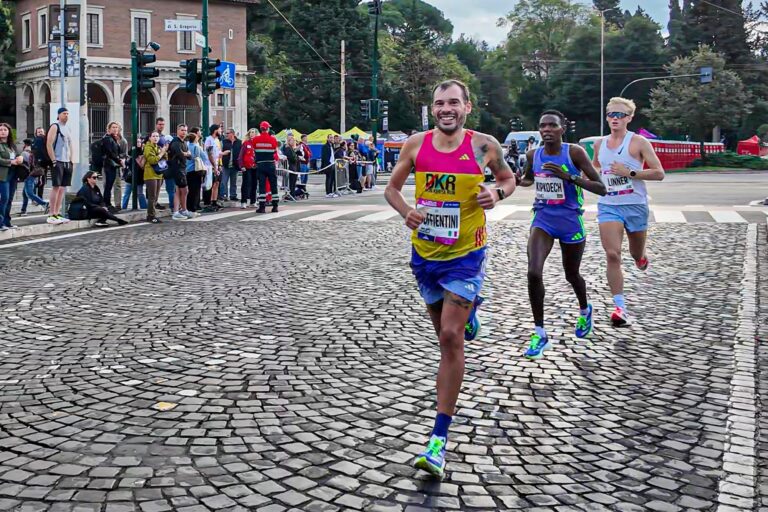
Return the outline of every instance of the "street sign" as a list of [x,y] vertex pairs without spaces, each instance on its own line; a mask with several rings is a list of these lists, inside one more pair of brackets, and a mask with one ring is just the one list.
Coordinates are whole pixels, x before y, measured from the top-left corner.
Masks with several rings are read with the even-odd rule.
[[198,31],[202,31],[202,20],[188,19],[165,19],[165,31],[170,32]]
[[[66,61],[65,76],[74,77],[80,76],[80,45],[78,41],[65,41],[66,53]],[[61,49],[58,39],[54,42],[49,42],[48,48],[49,68],[48,74],[50,78],[61,78],[61,64],[62,60]]]
[[428,122],[428,108],[426,105],[422,105],[421,111],[421,115],[422,127],[423,131],[427,131],[429,127]]
[[[64,23],[65,39],[79,39],[80,17],[80,5],[65,5],[65,16]],[[60,39],[60,5],[52,3],[49,7],[50,32],[49,39]]]
[[194,40],[196,45],[202,48],[206,47],[205,46],[205,37],[201,34],[195,31],[194,36]]
[[711,83],[713,79],[713,67],[700,67],[700,83]]
[[231,62],[222,61],[216,69],[220,71],[221,75],[217,81],[220,83],[222,88],[229,89],[235,89],[235,63]]

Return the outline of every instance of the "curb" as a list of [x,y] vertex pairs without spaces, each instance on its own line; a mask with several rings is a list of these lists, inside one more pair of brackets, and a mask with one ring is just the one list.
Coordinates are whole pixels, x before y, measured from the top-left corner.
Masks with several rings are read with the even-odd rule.
[[[20,226],[16,229],[0,232],[0,242],[4,242],[19,239],[79,230],[84,229],[91,228],[94,220],[85,220],[83,221],[72,221],[66,224],[53,225],[43,222],[24,226]],[[116,214],[116,216],[131,223],[143,221],[146,217],[146,209],[140,211]],[[157,211],[157,217],[170,217],[170,210]]]

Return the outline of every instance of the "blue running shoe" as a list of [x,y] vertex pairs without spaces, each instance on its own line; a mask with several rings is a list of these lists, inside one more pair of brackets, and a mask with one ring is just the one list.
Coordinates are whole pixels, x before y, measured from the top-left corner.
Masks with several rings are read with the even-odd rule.
[[481,326],[480,320],[476,313],[480,305],[484,302],[484,298],[477,296],[475,299],[472,310],[465,326],[465,330],[464,337],[465,341],[473,341],[478,336]]
[[527,359],[536,360],[541,359],[545,350],[546,350],[552,347],[547,337],[542,337],[536,334],[533,334],[528,348],[524,355]]
[[433,435],[430,439],[426,450],[417,456],[414,462],[414,467],[427,471],[434,476],[442,479],[444,475],[446,446],[447,442],[446,438]]
[[590,336],[592,332],[593,324],[592,318],[593,314],[593,307],[590,303],[587,309],[588,311],[586,315],[580,315],[577,321],[577,325],[575,331],[576,337],[581,338],[586,338]]

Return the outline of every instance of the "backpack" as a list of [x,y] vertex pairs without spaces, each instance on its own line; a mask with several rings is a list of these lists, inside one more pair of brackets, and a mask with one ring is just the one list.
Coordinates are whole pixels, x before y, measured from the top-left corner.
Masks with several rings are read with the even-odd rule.
[[102,171],[104,163],[103,140],[102,138],[90,144],[90,148],[91,164],[90,170],[96,172]]
[[243,155],[242,162],[242,167],[247,169],[251,169],[256,167],[255,156],[252,144],[249,142],[243,144],[242,151]]
[[88,212],[86,203],[80,198],[76,198],[69,204],[68,213],[68,218],[71,220],[88,220]]

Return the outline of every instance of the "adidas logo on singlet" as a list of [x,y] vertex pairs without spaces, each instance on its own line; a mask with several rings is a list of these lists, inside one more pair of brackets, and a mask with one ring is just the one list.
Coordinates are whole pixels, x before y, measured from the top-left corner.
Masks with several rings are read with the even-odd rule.
[[470,156],[465,153],[458,159],[461,161],[466,161],[470,160]]

